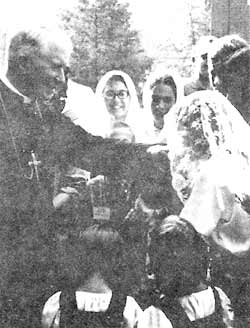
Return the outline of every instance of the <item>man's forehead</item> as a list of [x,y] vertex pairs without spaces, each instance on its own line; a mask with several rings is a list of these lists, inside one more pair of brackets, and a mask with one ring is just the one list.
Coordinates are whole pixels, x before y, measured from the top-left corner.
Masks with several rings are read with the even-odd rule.
[[44,46],[42,53],[46,59],[47,58],[54,66],[69,66],[69,59],[70,57],[63,48],[60,47],[55,44],[51,44],[45,47]]
[[58,32],[58,33],[46,31],[46,34],[45,32],[39,36],[40,48],[41,52],[47,57],[58,62],[63,63],[68,66],[70,58],[72,51],[72,44],[70,40],[71,39],[66,38],[64,34]]

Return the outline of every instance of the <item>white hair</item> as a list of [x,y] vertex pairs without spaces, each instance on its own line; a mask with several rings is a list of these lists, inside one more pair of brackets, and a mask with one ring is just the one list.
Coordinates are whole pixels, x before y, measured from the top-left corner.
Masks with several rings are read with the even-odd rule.
[[56,27],[35,26],[31,28],[29,27],[16,27],[15,29],[2,31],[3,39],[1,42],[1,56],[0,60],[1,64],[0,71],[0,76],[5,76],[8,70],[8,64],[10,57],[18,56],[16,50],[20,49],[25,42],[38,48],[45,51],[55,51],[59,52],[61,57],[66,64],[69,65],[70,57],[73,49],[71,41],[69,37],[65,32],[60,29]]

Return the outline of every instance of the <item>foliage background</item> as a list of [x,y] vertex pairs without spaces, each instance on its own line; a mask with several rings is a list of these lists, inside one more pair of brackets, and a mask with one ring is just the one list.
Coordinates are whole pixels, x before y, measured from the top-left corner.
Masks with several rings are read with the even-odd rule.
[[100,77],[110,70],[119,69],[129,74],[133,79],[137,86],[146,71],[151,68],[153,61],[145,52],[140,41],[138,32],[131,27],[131,15],[128,3],[120,3],[116,0],[96,0],[94,3],[87,0],[80,0],[74,12],[68,11],[64,13],[63,18],[64,27],[71,34],[74,45],[74,52],[72,60],[72,70],[73,78],[90,86],[94,89]]
[[[192,50],[200,36],[210,34],[210,30],[211,14],[210,16],[211,5],[210,1],[204,0],[193,0],[195,1],[184,0],[182,5],[183,11],[182,15],[186,16],[185,25],[185,30],[181,39],[178,40],[175,35],[171,34],[166,31],[166,38],[154,45],[151,51],[145,48],[142,35],[140,31],[134,28],[131,9],[131,3],[120,0],[78,0],[77,5],[70,10],[64,11],[61,17],[63,28],[71,35],[74,46],[74,51],[72,59],[72,76],[75,81],[88,85],[94,90],[100,77],[108,71],[114,69],[119,69],[124,71],[130,75],[135,83],[139,94],[147,75],[150,71],[160,66],[164,69],[174,69],[178,71],[181,76],[187,77],[192,74]],[[152,17],[148,24],[153,24],[156,18]]]

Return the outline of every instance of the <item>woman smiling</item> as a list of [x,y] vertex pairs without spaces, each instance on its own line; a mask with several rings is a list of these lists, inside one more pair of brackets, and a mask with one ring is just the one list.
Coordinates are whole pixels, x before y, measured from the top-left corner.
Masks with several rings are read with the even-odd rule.
[[131,78],[124,72],[118,70],[114,70],[106,73],[100,80],[97,85],[96,90],[96,95],[99,102],[99,106],[100,110],[106,111],[109,115],[109,123],[107,129],[106,136],[109,138],[113,131],[113,127],[119,122],[126,123],[130,127],[132,131],[135,136],[135,141],[139,142],[142,140],[143,130],[141,122],[141,110],[139,104],[135,86]]

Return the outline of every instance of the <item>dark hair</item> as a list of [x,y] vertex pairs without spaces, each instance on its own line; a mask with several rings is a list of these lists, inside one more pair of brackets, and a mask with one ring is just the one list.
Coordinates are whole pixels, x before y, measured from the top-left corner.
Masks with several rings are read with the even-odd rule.
[[25,57],[25,56],[30,55],[31,51],[36,52],[38,52],[41,48],[41,44],[39,41],[39,39],[26,32],[20,32],[12,38],[10,43],[9,50],[9,59],[11,60],[15,60],[16,58]]
[[64,270],[65,278],[71,288],[76,289],[95,273],[100,273],[103,278],[112,290],[120,290],[122,292],[125,281],[126,259],[126,251],[124,242],[118,231],[111,225],[113,224],[106,222],[108,223],[100,223],[90,226],[79,234],[79,236],[66,240],[64,250],[65,251],[62,266]]
[[25,57],[29,56],[33,54],[37,56],[41,55],[41,53],[49,49],[53,49],[57,48],[64,51],[64,55],[63,53],[62,56],[69,56],[72,50],[72,44],[69,38],[64,31],[57,29],[51,29],[45,26],[40,26],[39,28],[25,29],[20,31],[12,36],[10,42],[8,55],[8,59],[14,61],[17,57],[20,61],[21,57]]
[[163,76],[153,82],[150,87],[152,89],[156,87],[156,86],[161,84],[169,86],[172,88],[175,98],[176,101],[177,97],[177,87],[175,82],[172,76],[170,75],[166,75],[164,76]]
[[[215,87],[225,95],[230,91],[231,100],[234,106],[240,111],[244,118],[248,119],[246,107],[249,102],[250,88],[249,84],[250,78],[249,76],[250,72],[250,48],[246,41],[237,35],[230,35],[219,38],[215,43],[211,54],[211,61],[212,65],[210,74],[213,86],[216,75],[219,79],[221,83]],[[234,89],[232,89],[232,77],[234,80]],[[229,76],[233,73],[233,77]],[[235,94],[237,94],[236,100],[235,98]]]
[[[188,221],[180,218],[180,217],[171,215],[164,219],[159,226],[155,228],[151,235],[151,239],[149,247],[150,269],[155,276],[156,285],[160,286],[165,278],[168,279],[168,272],[172,271],[172,278],[171,285],[173,289],[166,291],[173,296],[183,296],[190,292],[193,288],[197,286],[200,281],[205,281],[208,261],[208,252],[207,245],[203,239]],[[185,270],[188,265],[191,270],[192,275],[191,279],[186,279]],[[186,258],[179,259],[180,254],[184,254]]]
[[106,84],[106,85],[110,85],[114,82],[120,82],[124,83],[124,85],[128,88],[124,79],[121,75],[114,75],[109,78]]
[[20,81],[23,87],[24,85],[26,90],[34,89],[37,83],[37,78],[38,72],[35,71],[35,67],[32,64],[33,59],[38,57],[40,52],[41,55],[42,46],[38,36],[32,34],[27,32],[20,32],[14,36],[11,40],[10,45],[8,51],[9,51],[8,56],[8,72],[13,72],[15,77],[18,71],[19,72],[18,77],[19,83]]
[[238,65],[243,66],[245,65],[249,66],[250,52],[250,48],[247,42],[243,39],[237,35],[228,35],[223,37],[222,37],[215,41],[213,45],[213,53],[211,57],[213,68],[217,73],[222,72],[226,69],[230,71],[237,69]]

